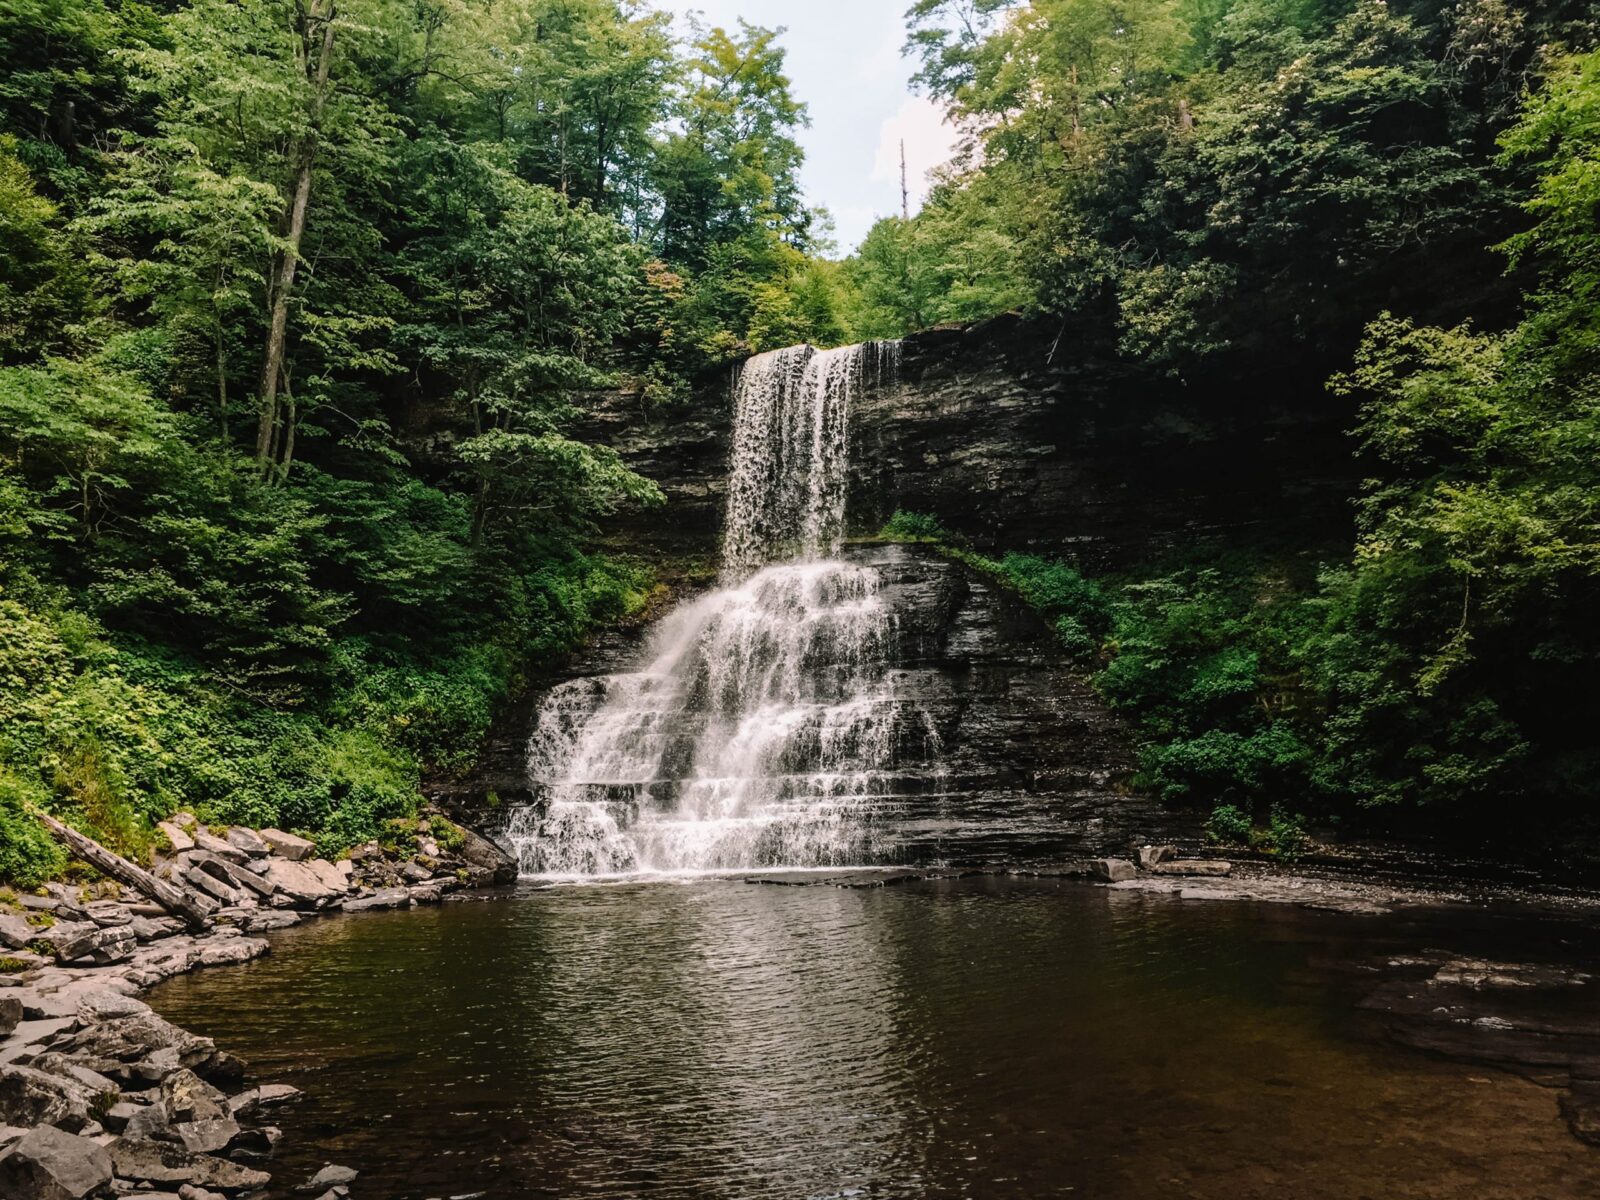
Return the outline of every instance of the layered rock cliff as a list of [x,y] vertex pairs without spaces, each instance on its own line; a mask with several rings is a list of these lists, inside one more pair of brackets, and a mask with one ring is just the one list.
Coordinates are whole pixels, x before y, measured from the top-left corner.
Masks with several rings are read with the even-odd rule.
[[[1346,434],[1352,413],[1301,374],[1247,375],[1221,370],[1206,378],[1177,379],[1134,368],[1074,343],[1072,330],[1008,316],[972,326],[933,329],[906,338],[896,378],[863,391],[852,415],[850,521],[856,532],[873,532],[897,509],[929,513],[982,546],[1069,552],[1092,562],[1126,560],[1218,530],[1257,530],[1296,538],[1347,539],[1349,504],[1357,474]],[[631,466],[661,483],[670,498],[668,513],[623,517],[618,530],[656,546],[714,546],[725,498],[733,373],[710,381],[687,404],[648,414],[623,397],[604,404],[585,433],[616,447]]]

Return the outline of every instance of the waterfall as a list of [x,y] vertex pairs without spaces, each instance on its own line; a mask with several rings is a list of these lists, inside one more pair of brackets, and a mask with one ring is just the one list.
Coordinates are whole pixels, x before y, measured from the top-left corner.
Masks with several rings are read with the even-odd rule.
[[507,830],[525,875],[573,876],[652,871],[854,865],[879,861],[889,851],[874,820],[875,800],[890,788],[901,713],[889,667],[894,624],[875,571],[834,560],[844,534],[850,406],[860,387],[890,378],[897,365],[898,344],[872,343],[825,352],[801,346],[760,355],[746,363],[737,381],[721,588],[670,613],[652,634],[634,672],[564,683],[551,691],[538,715],[529,750],[529,774],[538,802],[514,812]]
[[843,532],[848,477],[848,417],[851,399],[864,383],[881,383],[898,369],[899,342],[876,342],[819,352],[806,345],[759,354],[743,366],[736,385],[734,424],[723,552],[725,569],[732,573],[748,572],[790,553],[813,559],[836,552]]

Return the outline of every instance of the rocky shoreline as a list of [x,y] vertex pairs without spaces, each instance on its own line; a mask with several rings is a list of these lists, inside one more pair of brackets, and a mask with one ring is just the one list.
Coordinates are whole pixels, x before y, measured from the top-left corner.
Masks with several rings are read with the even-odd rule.
[[[81,1200],[124,1196],[137,1200],[216,1200],[258,1192],[273,1180],[268,1167],[282,1134],[272,1123],[273,1110],[298,1098],[296,1088],[268,1083],[247,1086],[246,1065],[213,1042],[163,1020],[136,993],[174,976],[207,967],[244,963],[269,951],[261,934],[318,916],[435,904],[457,891],[512,882],[515,865],[492,842],[428,814],[387,848],[368,842],[337,863],[315,857],[312,842],[275,830],[208,830],[182,815],[161,827],[168,844],[153,873],[206,908],[205,927],[193,929],[161,907],[107,882],[75,887],[55,882],[28,895],[0,894],[0,1195],[9,1200]],[[318,1200],[345,1200],[356,1171],[332,1164],[297,1187]]]

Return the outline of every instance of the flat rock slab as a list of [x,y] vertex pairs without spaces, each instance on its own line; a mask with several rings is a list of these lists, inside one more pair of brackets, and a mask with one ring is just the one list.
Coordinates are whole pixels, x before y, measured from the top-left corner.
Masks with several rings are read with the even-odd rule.
[[1153,863],[1147,869],[1158,875],[1171,876],[1214,877],[1225,877],[1231,875],[1234,865],[1228,861],[1194,859],[1190,860],[1173,859]]
[[341,876],[337,886],[332,886],[315,868],[316,860],[305,862],[292,862],[286,859],[273,858],[268,860],[268,865],[262,877],[275,893],[280,893],[294,904],[311,907],[323,905],[346,894]]
[[240,865],[244,863],[250,856],[226,840],[217,837],[203,830],[198,830],[193,837],[195,849],[203,850]]
[[311,857],[315,849],[314,843],[298,836],[275,829],[265,829],[260,831],[260,838],[273,854],[291,861],[299,862]]
[[114,1169],[117,1177],[152,1184],[186,1184],[232,1193],[264,1187],[272,1179],[269,1174],[203,1154],[193,1154],[179,1145],[150,1141],[136,1141],[123,1138],[113,1142],[110,1151]]
[[354,913],[374,910],[404,908],[413,903],[410,891],[402,886],[378,891],[372,895],[348,900],[344,904],[343,908],[346,913]]
[[227,842],[251,858],[259,858],[267,856],[270,852],[268,844],[253,830],[244,827],[236,826],[228,829],[225,836]]
[[166,837],[173,851],[179,853],[194,849],[195,843],[192,836],[173,822],[160,822],[156,828]]

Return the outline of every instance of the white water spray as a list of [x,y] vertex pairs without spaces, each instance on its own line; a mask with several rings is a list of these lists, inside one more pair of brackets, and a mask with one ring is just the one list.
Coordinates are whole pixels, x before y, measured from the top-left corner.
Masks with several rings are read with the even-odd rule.
[[568,876],[632,872],[866,864],[882,858],[872,801],[889,788],[901,715],[888,666],[894,626],[874,571],[831,560],[844,534],[849,409],[859,387],[882,379],[896,367],[898,344],[879,343],[821,352],[802,346],[761,355],[747,363],[738,380],[724,552],[724,587],[675,611],[654,631],[637,672],[569,682],[554,689],[541,709],[529,749],[529,773],[540,802],[514,813],[508,829],[524,874]]

